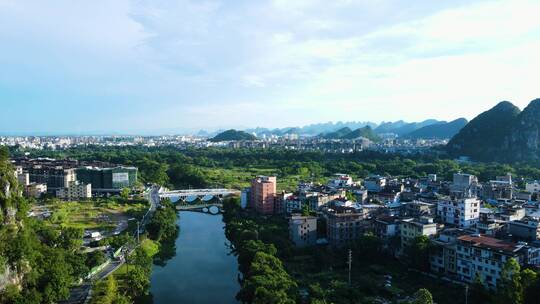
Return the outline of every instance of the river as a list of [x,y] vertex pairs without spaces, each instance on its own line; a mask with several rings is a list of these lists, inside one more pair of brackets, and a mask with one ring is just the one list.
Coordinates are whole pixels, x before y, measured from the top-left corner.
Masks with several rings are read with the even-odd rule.
[[240,287],[237,280],[238,266],[236,257],[229,254],[229,250],[226,245],[227,240],[224,234],[222,216],[193,212],[180,212],[178,223],[180,227],[180,232],[175,244],[175,248],[170,247],[170,255],[164,266],[154,265],[151,280],[151,292],[154,304],[180,303],[238,303],[234,298]]

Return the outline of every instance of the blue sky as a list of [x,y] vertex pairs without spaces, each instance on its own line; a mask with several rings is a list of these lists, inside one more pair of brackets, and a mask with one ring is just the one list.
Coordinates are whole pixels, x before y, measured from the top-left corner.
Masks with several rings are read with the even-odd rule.
[[0,132],[74,133],[85,132],[164,132],[235,127],[283,127],[330,121],[372,121],[471,118],[502,100],[509,100],[522,108],[531,100],[540,96],[538,72],[540,68],[540,1],[531,0],[493,1],[353,1],[349,0],[199,1],[128,0],[94,1],[56,0],[46,1],[0,0]]

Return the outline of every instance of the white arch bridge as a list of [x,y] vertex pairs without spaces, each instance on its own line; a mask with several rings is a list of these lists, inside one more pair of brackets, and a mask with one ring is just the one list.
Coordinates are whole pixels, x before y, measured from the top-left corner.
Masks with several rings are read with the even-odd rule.
[[176,205],[176,209],[181,210],[199,211],[215,213],[213,210],[221,210],[222,206],[222,199],[226,197],[240,194],[240,191],[231,189],[193,189],[164,191],[163,188],[159,193],[160,199],[170,199]]

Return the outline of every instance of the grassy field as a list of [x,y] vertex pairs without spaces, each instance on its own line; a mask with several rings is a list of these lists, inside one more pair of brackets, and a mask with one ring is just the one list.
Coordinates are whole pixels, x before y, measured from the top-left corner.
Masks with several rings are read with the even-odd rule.
[[[233,168],[201,168],[210,184],[210,187],[222,187],[236,189],[241,189],[249,186],[251,180],[258,175],[278,175],[278,183],[277,185],[278,191],[292,191],[296,189],[299,182],[304,181],[311,180],[310,176],[298,175],[288,175],[284,177],[279,174],[276,169],[268,168],[249,167],[243,168]],[[316,182],[326,182],[326,178],[318,180],[313,180]]]
[[133,217],[137,217],[146,212],[148,206],[146,201],[132,201],[134,202],[108,199],[106,200],[97,200],[70,202],[55,200],[48,200],[37,207],[48,209],[52,214],[50,218],[46,221],[52,225],[56,226],[71,227],[96,230],[104,230],[106,231],[114,229],[120,221],[125,221],[129,218]]

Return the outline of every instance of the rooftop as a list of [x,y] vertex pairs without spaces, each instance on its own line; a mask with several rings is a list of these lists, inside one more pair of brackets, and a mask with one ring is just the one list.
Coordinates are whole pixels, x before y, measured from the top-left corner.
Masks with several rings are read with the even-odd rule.
[[460,241],[467,242],[476,247],[480,247],[485,248],[496,250],[500,250],[508,252],[515,252],[518,248],[516,243],[498,239],[491,237],[483,235],[465,235],[457,238]]

